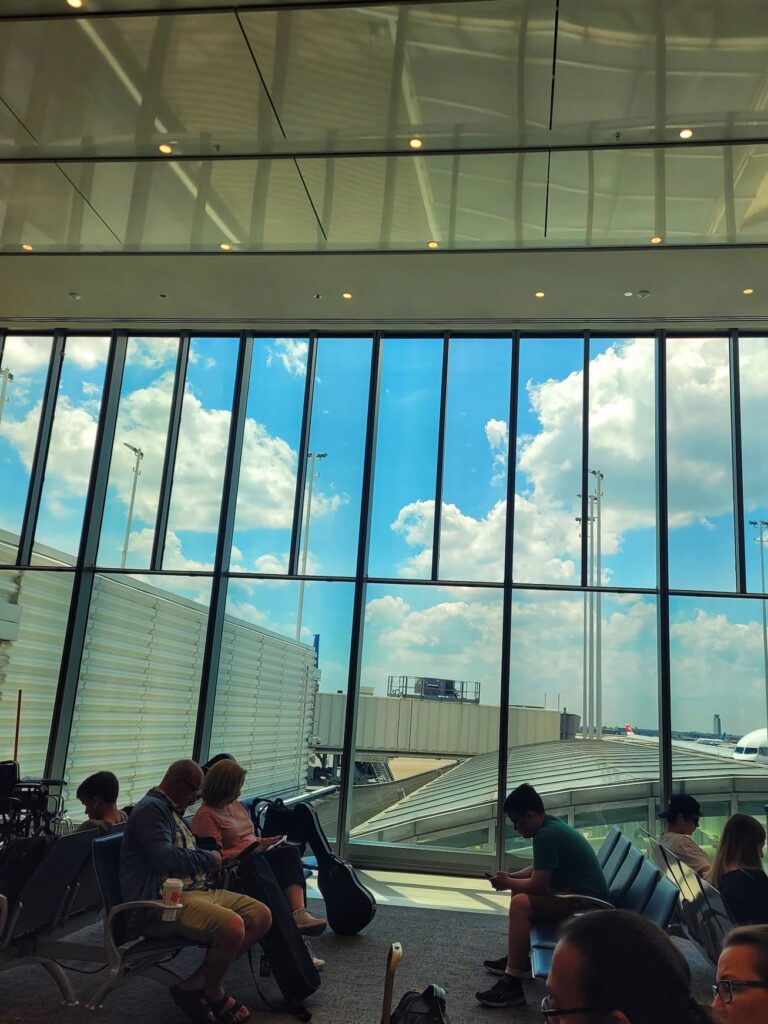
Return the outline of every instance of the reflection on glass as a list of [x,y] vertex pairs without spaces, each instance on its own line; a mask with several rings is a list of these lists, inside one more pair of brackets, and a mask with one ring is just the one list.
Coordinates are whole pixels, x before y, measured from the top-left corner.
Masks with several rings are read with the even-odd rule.
[[592,338],[590,342],[589,406],[589,556],[594,582],[616,586],[655,587],[656,544],[654,340],[650,338],[608,340]]
[[51,337],[25,337],[12,335],[6,337],[0,369],[0,477],[4,482],[0,495],[0,535],[6,543],[1,548],[6,552],[1,561],[13,561],[23,518],[41,411],[41,407],[52,343]]
[[96,436],[109,344],[107,337],[67,337],[62,369],[35,538],[35,550],[44,544],[71,555],[78,551]]
[[99,564],[126,567],[149,567],[152,552],[161,476],[164,460],[178,346],[178,338],[129,338],[118,414],[98,560]]
[[766,564],[768,557],[768,464],[765,454],[765,411],[768,401],[768,338],[741,337],[738,342],[739,353],[742,441],[744,504],[746,538],[747,588],[754,592],[765,592]]
[[[501,593],[475,588],[369,586],[359,700],[350,837],[353,842],[393,844],[488,854],[495,846],[502,607]],[[372,785],[397,781],[397,786]]]
[[318,341],[316,374],[308,459],[306,487],[301,528],[300,572],[310,574],[355,575],[356,565],[372,343],[369,338],[338,339],[324,337]]
[[523,339],[520,344],[517,453],[516,458],[514,579],[520,582],[564,583],[578,582],[581,550],[577,518],[580,514],[583,383],[583,342],[581,338],[551,339]]
[[669,504],[669,577],[671,588],[733,591],[735,584],[728,340],[724,338],[697,339],[667,339],[668,498]]
[[[22,776],[41,776],[44,768],[73,584],[73,576],[63,572],[49,573],[0,570],[0,748],[3,759],[13,757],[18,701],[21,693],[18,757]],[[7,561],[13,557],[12,547],[0,540],[0,560]]]
[[299,584],[238,578],[230,580],[212,727],[211,752],[229,751],[249,773],[244,792],[250,795],[265,793],[286,798],[321,788],[330,790],[328,795],[313,803],[330,838],[336,837],[339,783],[348,678],[353,586],[349,584],[305,583],[301,643],[294,636]]
[[508,419],[511,360],[511,340],[502,339],[453,339],[450,343],[446,410],[439,578],[496,581],[503,580],[509,435]]
[[388,338],[382,342],[382,366],[375,476],[371,520],[369,571],[370,576],[430,578],[432,565],[435,481],[440,402],[443,338]]
[[288,566],[304,393],[308,345],[307,338],[255,338],[248,399],[232,553],[232,569],[286,574]]
[[[85,817],[74,798],[75,787],[87,776],[99,770],[112,770],[120,781],[120,806],[136,801],[161,780],[168,765],[176,759],[190,756],[194,739],[210,597],[210,581],[202,579],[166,578],[164,590],[154,586],[154,581],[131,576],[97,575],[94,584],[67,758],[66,777],[69,783],[69,813],[75,818]],[[195,600],[172,591],[174,584],[178,592],[195,590]]]
[[238,353],[238,338],[192,338],[184,395],[163,564],[164,568],[181,569],[211,569],[215,556]]

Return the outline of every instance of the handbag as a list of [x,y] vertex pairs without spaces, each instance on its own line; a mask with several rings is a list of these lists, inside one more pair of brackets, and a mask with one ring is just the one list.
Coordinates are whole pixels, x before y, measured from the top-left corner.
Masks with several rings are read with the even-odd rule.
[[413,990],[404,993],[391,1015],[391,1024],[451,1024],[446,1011],[446,994],[444,989],[438,985],[431,984],[421,991]]

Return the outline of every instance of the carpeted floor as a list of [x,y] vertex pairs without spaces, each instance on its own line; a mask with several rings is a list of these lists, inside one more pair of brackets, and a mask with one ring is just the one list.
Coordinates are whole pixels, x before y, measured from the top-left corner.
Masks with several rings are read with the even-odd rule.
[[[494,980],[482,968],[482,959],[503,954],[505,918],[500,916],[380,905],[376,918],[362,934],[353,938],[342,938],[330,932],[314,941],[316,953],[328,961],[321,988],[308,1002],[315,1024],[379,1024],[386,955],[390,942],[401,941],[405,954],[397,977],[395,1002],[405,990],[437,982],[445,987],[448,994],[448,1010],[454,1024],[490,1024],[498,1020],[523,1024],[541,1020],[538,1008],[545,991],[543,982],[525,982],[529,1007],[512,1010],[488,1010],[477,1004],[473,992],[490,987]],[[143,978],[131,979],[113,993],[96,1016],[82,1006],[62,1008],[57,990],[42,967],[24,966],[0,973],[0,1023],[40,1024],[53,1021],[79,1024],[118,1021],[122,1024],[146,1024],[160,1021],[180,1024],[185,1019],[159,983]],[[254,1008],[253,1019],[286,1024],[292,1016],[259,1013],[247,962],[240,962],[228,973],[227,987]],[[703,1001],[707,999],[712,978],[711,968],[686,941],[682,945],[694,973],[694,994]],[[84,1000],[102,975],[89,977],[70,973],[79,999]],[[179,971],[190,970],[199,954],[187,952],[175,962]]]

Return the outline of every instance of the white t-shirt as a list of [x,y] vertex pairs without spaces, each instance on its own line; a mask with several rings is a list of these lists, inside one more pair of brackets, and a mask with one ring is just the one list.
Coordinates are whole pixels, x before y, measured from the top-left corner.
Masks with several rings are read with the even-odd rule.
[[662,834],[659,841],[663,846],[698,873],[710,867],[710,861],[700,847],[689,836],[667,831]]

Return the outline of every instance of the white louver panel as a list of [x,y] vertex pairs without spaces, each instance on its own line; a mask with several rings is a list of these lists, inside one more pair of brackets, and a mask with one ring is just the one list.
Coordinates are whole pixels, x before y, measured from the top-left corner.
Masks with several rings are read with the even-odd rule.
[[313,648],[228,617],[225,621],[212,732],[211,753],[229,752],[249,771],[244,790],[249,794],[292,795],[305,788],[315,696],[319,674],[316,668]]
[[21,723],[19,749],[20,768],[23,775],[36,776],[43,772],[67,622],[73,579],[69,573],[44,573],[0,570],[0,604],[16,605],[18,620],[18,631],[14,640],[0,643],[0,759],[12,758],[18,690],[22,691]]
[[205,607],[134,581],[124,582],[108,577],[97,577],[94,586],[67,761],[70,812],[76,810],[73,794],[79,781],[98,770],[112,770],[120,780],[120,804],[134,802],[161,779],[167,766],[177,758],[189,756],[192,750],[208,615]]

